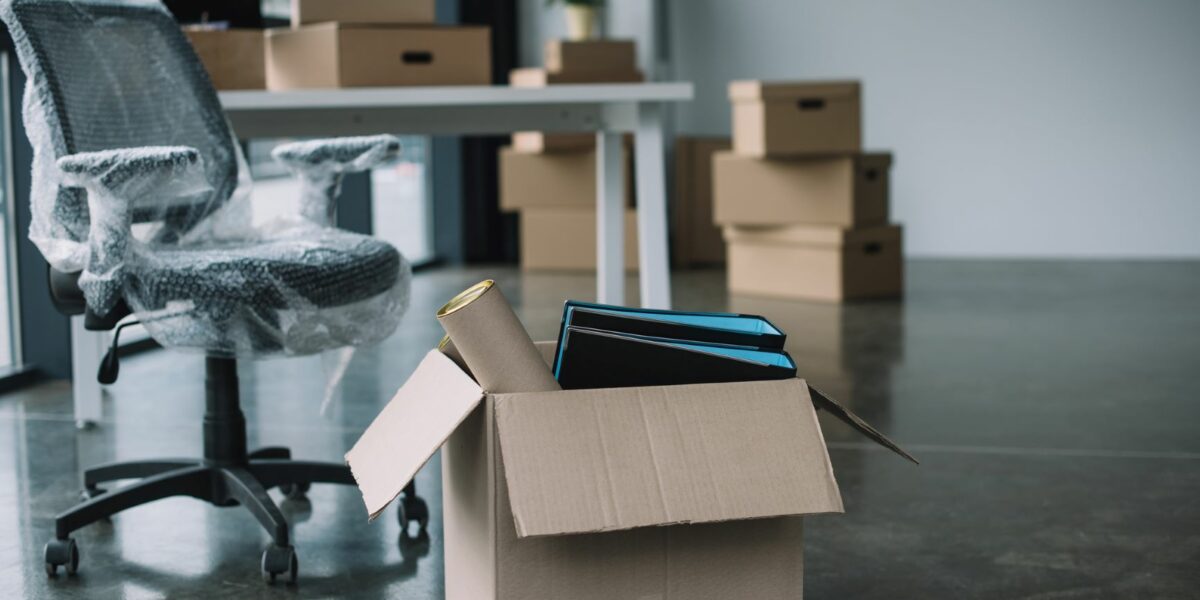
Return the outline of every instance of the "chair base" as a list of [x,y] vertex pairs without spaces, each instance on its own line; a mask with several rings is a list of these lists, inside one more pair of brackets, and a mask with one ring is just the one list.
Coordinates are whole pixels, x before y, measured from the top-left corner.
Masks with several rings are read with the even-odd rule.
[[[312,483],[356,484],[346,464],[291,459],[291,450],[281,447],[270,447],[251,452],[245,452],[245,425],[239,405],[235,361],[224,358],[208,358],[207,385],[208,407],[204,419],[204,459],[162,459],[104,464],[85,470],[83,477],[83,502],[56,516],[55,537],[46,544],[44,560],[47,573],[53,577],[62,566],[68,574],[75,574],[79,561],[79,549],[69,534],[87,525],[107,519],[121,511],[168,497],[189,496],[223,507],[243,505],[273,538],[262,557],[261,570],[265,581],[273,582],[280,576],[294,582],[299,565],[290,538],[288,523],[267,491],[278,487],[290,499],[301,499]],[[415,484],[410,482],[398,507],[398,515],[404,537],[411,522],[418,522],[422,536],[429,521],[428,507],[416,493]],[[134,483],[107,491],[98,486],[103,483],[136,478]]]
[[[201,461],[159,460],[112,463],[88,469],[84,474],[83,502],[57,516],[55,523],[55,538],[47,544],[44,558],[47,573],[54,576],[61,565],[69,575],[78,569],[79,549],[69,534],[87,525],[107,519],[121,511],[167,497],[190,496],[218,506],[245,506],[272,538],[272,543],[263,553],[261,568],[264,579],[273,583],[278,576],[294,582],[298,568],[298,561],[290,540],[289,528],[280,509],[267,493],[270,488],[279,488],[288,499],[301,499],[312,483],[355,484],[349,469],[345,464],[292,460],[288,449],[273,447],[250,453],[244,466],[214,466]],[[411,483],[405,488],[398,510],[402,528],[406,530],[409,523],[417,522],[422,533],[428,524],[428,510],[424,501],[416,495],[415,485]],[[136,482],[107,492],[98,485],[102,483],[137,477]]]

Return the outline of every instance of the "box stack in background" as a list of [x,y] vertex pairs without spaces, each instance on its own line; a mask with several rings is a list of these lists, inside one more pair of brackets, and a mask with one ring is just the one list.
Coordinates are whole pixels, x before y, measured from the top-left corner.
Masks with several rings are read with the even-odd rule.
[[182,28],[205,68],[215,89],[220,90],[260,90],[266,88],[265,51],[265,31],[260,29],[232,29],[211,25],[189,25]]
[[292,0],[292,27],[268,30],[266,40],[265,83],[269,90],[316,88],[463,85],[489,85],[491,81],[491,45],[489,28],[481,26],[441,26],[434,24],[435,0]]
[[836,301],[900,296],[903,287],[902,228],[889,222],[889,175],[891,154],[861,151],[861,85],[856,82],[771,83],[757,81],[732,82],[728,91],[733,105],[733,150],[713,155],[713,221],[722,228],[727,247],[728,287],[735,294]]
[[[561,271],[592,270],[596,269],[596,201],[597,177],[596,136],[592,133],[517,132],[512,138],[512,145],[502,149],[499,160],[500,210],[519,213],[520,263],[523,270],[550,270]],[[563,84],[642,82],[643,76],[636,68],[636,49],[632,41],[618,40],[573,41],[549,40],[544,47],[544,67],[515,69],[510,74],[510,84],[516,87],[540,87]],[[630,271],[637,268],[637,239],[632,180],[632,148],[628,142],[625,146],[624,183],[627,209],[625,223],[625,265]]]
[[731,144],[730,138],[677,136],[674,153],[675,175],[669,213],[671,218],[671,257],[673,266],[677,268],[690,268],[719,266],[725,264],[725,245],[720,227],[713,224],[713,211],[712,166],[714,153],[730,150]]

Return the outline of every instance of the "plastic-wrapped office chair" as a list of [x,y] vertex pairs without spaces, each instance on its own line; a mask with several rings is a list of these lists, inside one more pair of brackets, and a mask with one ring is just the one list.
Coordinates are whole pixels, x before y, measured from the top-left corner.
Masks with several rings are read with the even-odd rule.
[[[393,331],[408,303],[409,267],[397,250],[384,242],[332,228],[333,204],[342,174],[367,169],[397,154],[399,141],[391,135],[296,143],[277,148],[273,155],[301,178],[304,186],[299,213],[256,224],[249,203],[247,168],[208,77],[173,18],[158,2],[145,0],[0,0],[0,16],[8,27],[27,78],[23,117],[34,152],[31,237],[51,265],[51,293],[57,307],[69,314],[84,314],[88,329],[110,330],[132,312],[163,346],[206,352],[206,412],[203,423],[204,458],[158,460],[104,465],[84,471],[84,502],[56,517],[55,537],[45,547],[47,573],[76,571],[79,554],[71,532],[125,509],[169,496],[189,495],[219,506],[244,505],[274,538],[261,557],[264,578],[296,577],[297,563],[285,519],[266,491],[277,486],[289,497],[302,495],[312,482],[354,484],[345,464],[292,460],[286,447],[247,452],[244,419],[238,403],[237,358],[309,354],[329,348],[378,342]],[[401,508],[400,522],[428,522],[426,506],[410,487]],[[98,483],[135,478],[135,483],[105,492]],[[101,374],[115,379],[116,365],[110,362]]]

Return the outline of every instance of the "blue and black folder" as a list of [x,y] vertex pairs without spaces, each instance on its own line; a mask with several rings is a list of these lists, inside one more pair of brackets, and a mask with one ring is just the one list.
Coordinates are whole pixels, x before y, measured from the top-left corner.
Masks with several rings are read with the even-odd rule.
[[759,316],[719,313],[695,313],[629,308],[568,301],[565,306],[554,369],[555,376],[564,389],[575,389],[709,383],[792,378],[796,375],[796,365],[782,348],[786,335],[767,320]]
[[[553,372],[563,389],[577,389],[717,383],[762,380],[789,379],[797,376],[797,365],[783,348],[787,335],[761,316],[724,313],[704,313],[641,309],[568,301],[564,308]],[[836,402],[810,386],[813,403],[882,445],[916,463],[914,458],[881,433]]]

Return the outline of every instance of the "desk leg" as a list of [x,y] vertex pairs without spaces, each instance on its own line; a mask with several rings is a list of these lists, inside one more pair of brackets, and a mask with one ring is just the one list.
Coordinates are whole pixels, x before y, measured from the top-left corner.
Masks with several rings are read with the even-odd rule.
[[635,135],[635,160],[637,196],[639,269],[641,303],[644,308],[671,309],[671,286],[668,262],[668,239],[662,110],[658,104],[644,104],[639,107],[638,123]]
[[74,416],[78,427],[85,428],[95,424],[101,417],[102,386],[97,380],[97,372],[101,361],[108,348],[108,336],[103,332],[85,330],[84,325],[84,316],[72,316],[70,320],[72,364],[72,390],[74,405]]
[[597,301],[604,304],[625,305],[624,225],[625,197],[621,133],[597,132],[597,204]]

